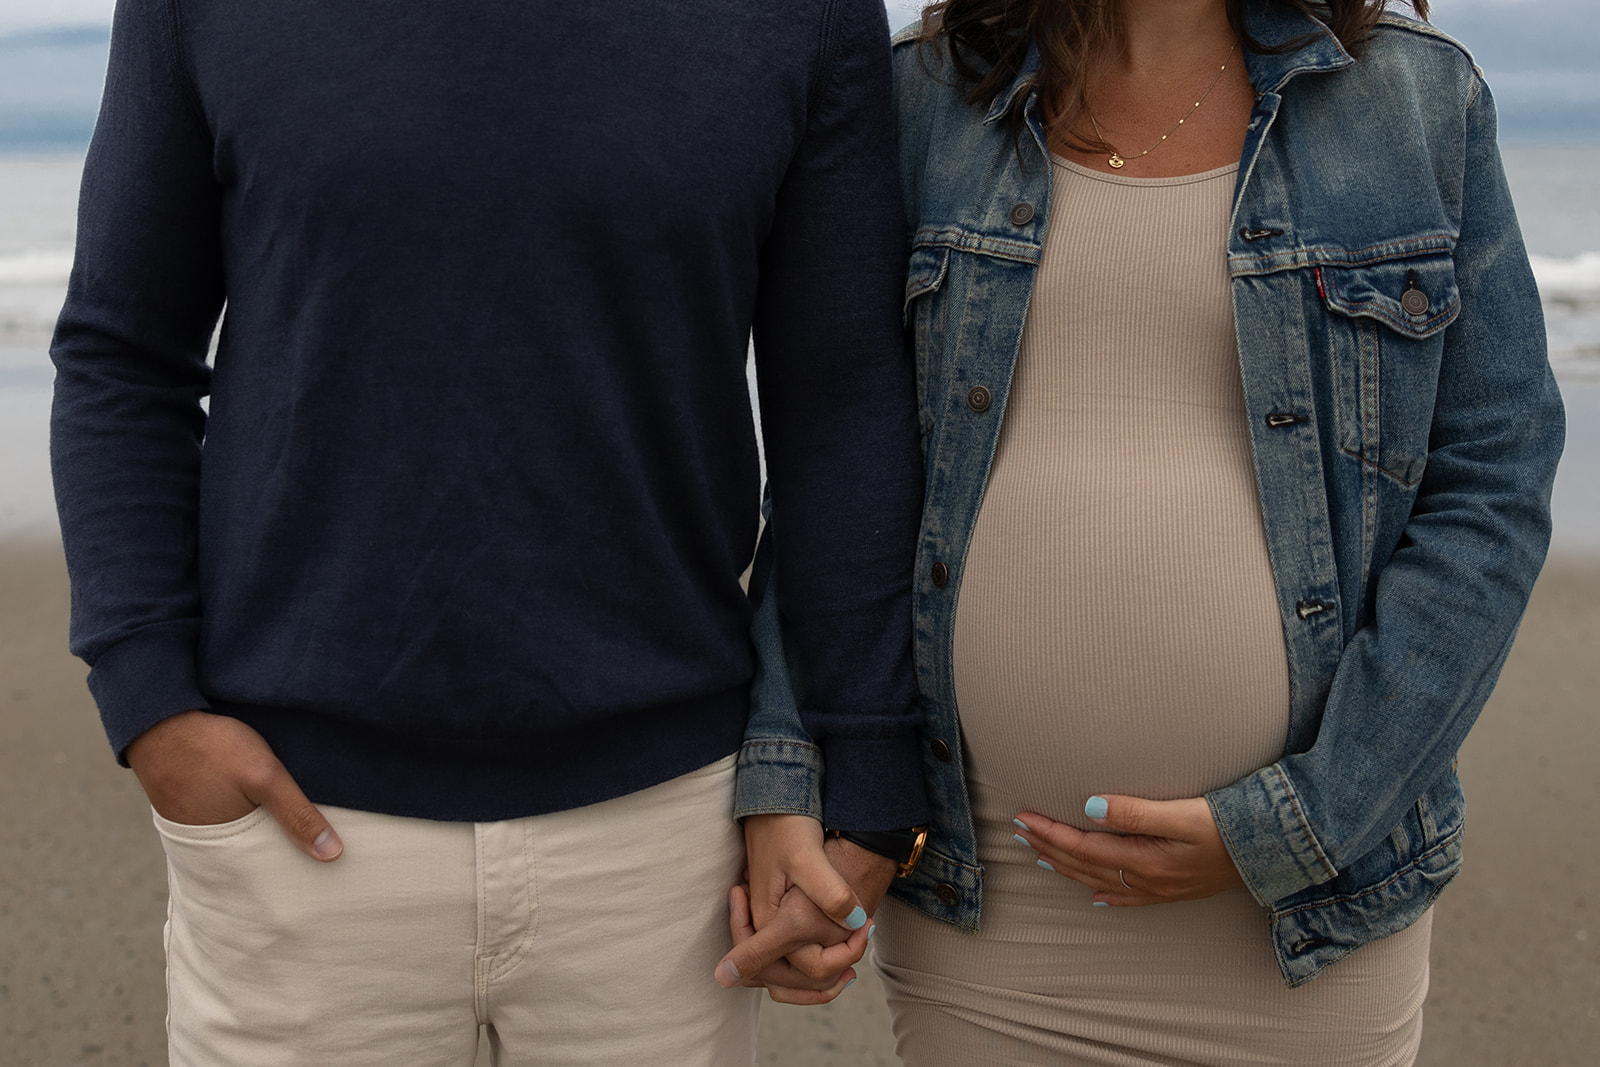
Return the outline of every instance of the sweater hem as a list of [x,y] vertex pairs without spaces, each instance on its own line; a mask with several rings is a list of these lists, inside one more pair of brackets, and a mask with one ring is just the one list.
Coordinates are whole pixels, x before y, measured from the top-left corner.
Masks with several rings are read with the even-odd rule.
[[536,730],[502,735],[421,735],[381,721],[355,721],[332,713],[216,702],[215,711],[241,720],[261,733],[309,799],[316,803],[392,815],[446,821],[490,822],[574,809],[640,791],[708,765],[739,750],[748,712],[744,687],[696,700],[615,715],[563,729]]

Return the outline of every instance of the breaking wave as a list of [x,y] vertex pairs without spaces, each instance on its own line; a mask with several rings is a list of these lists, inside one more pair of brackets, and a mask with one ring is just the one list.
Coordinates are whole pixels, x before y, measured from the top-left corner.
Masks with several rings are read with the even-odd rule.
[[0,286],[65,286],[70,274],[73,257],[72,251],[29,250],[19,253],[0,255]]
[[[1529,256],[1545,308],[1552,359],[1567,370],[1581,369],[1586,376],[1600,375],[1600,251],[1590,251],[1571,257]],[[72,265],[73,251],[61,249],[36,249],[0,254],[0,334],[34,333],[51,329],[60,310]]]

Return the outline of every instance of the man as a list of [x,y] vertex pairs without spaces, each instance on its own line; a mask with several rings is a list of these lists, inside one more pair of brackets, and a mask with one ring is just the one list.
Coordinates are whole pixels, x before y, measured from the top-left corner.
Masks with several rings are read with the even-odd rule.
[[[900,335],[901,249],[884,9],[876,0],[806,0],[790,4],[505,3],[399,4],[121,0],[101,117],[85,170],[76,265],[52,352],[58,371],[51,450],[74,597],[73,635],[113,746],[147,790],[170,862],[169,1029],[172,1063],[471,1063],[485,1024],[499,1063],[749,1063],[753,1052],[754,994],[719,990],[710,975],[728,946],[726,893],[745,861],[731,814],[734,764],[748,709],[750,605],[738,581],[754,551],[758,470],[743,369],[748,336],[755,338],[784,624],[807,680],[806,720],[829,762],[830,820],[845,831],[901,830],[924,817],[908,649],[910,564],[920,495],[916,416]],[[772,844],[751,860],[754,885],[802,888],[855,936],[810,975],[831,997],[866,937],[858,901],[821,858],[821,827],[802,817],[765,816]],[[758,758],[743,769],[746,785],[789,771]],[[886,862],[858,850],[853,862],[880,875]],[[801,946],[763,940],[763,959]],[[205,352],[222,316],[213,371]]]

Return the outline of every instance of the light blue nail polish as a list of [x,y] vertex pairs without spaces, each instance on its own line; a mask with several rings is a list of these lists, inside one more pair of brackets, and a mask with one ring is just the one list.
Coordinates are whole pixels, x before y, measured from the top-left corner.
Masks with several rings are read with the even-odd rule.
[[841,993],[855,983],[856,979],[853,978],[846,982],[845,986],[841,989]]
[[1016,842],[1027,847],[1031,847],[1028,841],[1019,835],[1014,834],[1012,839]]
[[1109,907],[1109,902],[1096,900],[1092,902],[1093,906],[1098,908],[1101,907]]
[[872,941],[876,928],[875,924],[868,929],[867,940],[869,943]]
[[866,924],[868,918],[866,913],[862,907],[857,906],[846,919],[846,924],[849,929],[854,930],[858,930]]
[[1055,873],[1055,868],[1044,859],[1041,858],[1036,861],[1038,866],[1054,873]]
[[1091,796],[1085,804],[1085,814],[1092,819],[1101,819],[1106,817],[1108,810],[1108,803],[1105,798],[1098,796]]
[[1014,818],[1012,823],[1016,826],[1026,831],[1031,831],[1031,828],[1020,819]]

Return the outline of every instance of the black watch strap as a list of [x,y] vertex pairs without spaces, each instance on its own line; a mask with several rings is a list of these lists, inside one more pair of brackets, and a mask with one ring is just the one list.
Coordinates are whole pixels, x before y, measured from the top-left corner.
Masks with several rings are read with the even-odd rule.
[[909,829],[889,831],[829,831],[832,835],[851,842],[869,851],[892,860],[900,866],[896,877],[907,877],[914,871],[922,853],[927,837],[927,827],[914,827]]

